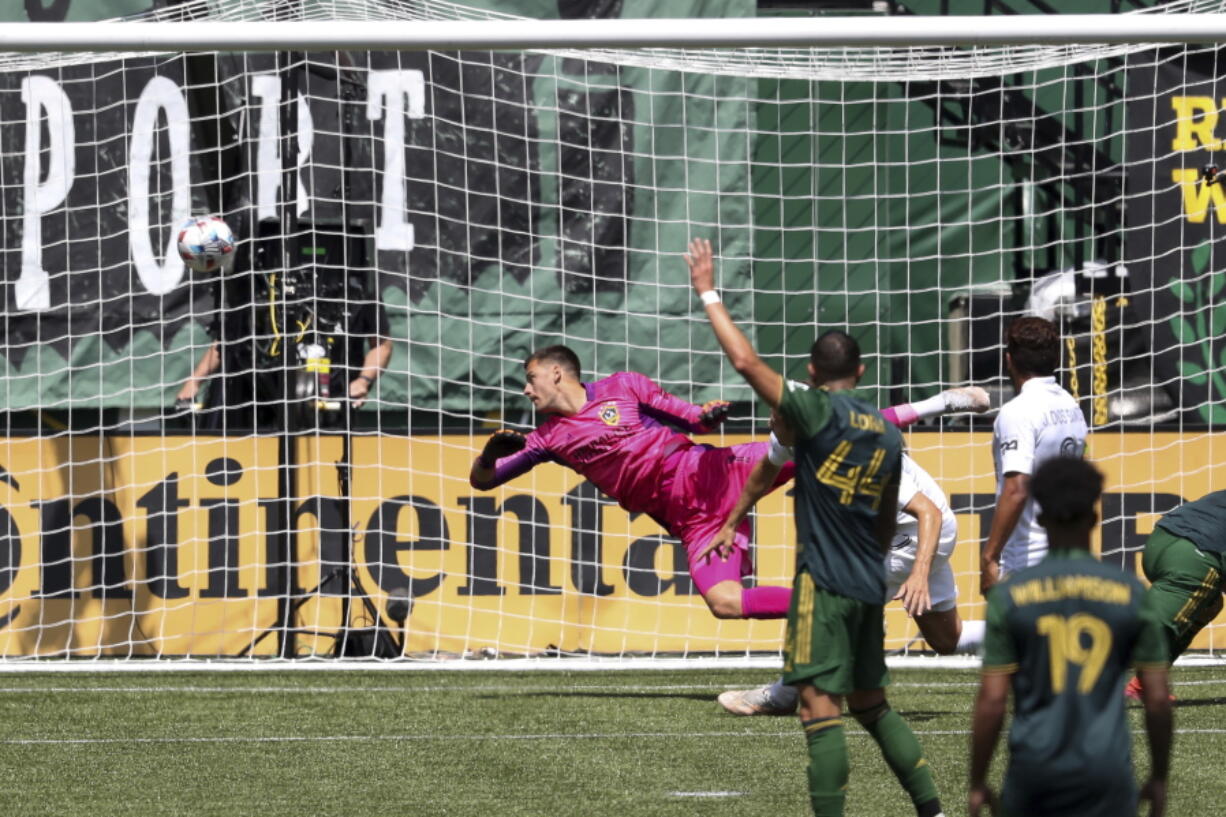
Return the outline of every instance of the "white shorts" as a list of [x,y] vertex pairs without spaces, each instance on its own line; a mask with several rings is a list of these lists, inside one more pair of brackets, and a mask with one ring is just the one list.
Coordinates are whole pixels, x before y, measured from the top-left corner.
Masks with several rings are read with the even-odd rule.
[[[956,545],[957,537],[956,524],[946,524],[942,529],[936,553],[933,558],[929,575],[929,592],[933,611],[943,612],[956,608],[958,592],[949,560]],[[902,547],[891,549],[885,560],[887,588],[886,603],[892,600],[912,572],[918,544],[912,540]]]
[[1043,561],[1047,557],[1048,547],[1046,542],[1033,543],[1028,546],[1007,545],[1002,552],[1000,579],[1004,579],[1009,575],[1033,566]]

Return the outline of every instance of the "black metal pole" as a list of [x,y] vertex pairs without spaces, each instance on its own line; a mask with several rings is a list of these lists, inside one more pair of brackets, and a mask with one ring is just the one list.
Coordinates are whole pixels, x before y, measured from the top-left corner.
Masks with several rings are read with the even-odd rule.
[[296,609],[292,598],[299,590],[296,572],[297,555],[293,553],[293,505],[296,494],[297,437],[299,408],[296,399],[297,351],[290,334],[292,310],[291,299],[296,298],[295,278],[299,260],[296,252],[297,216],[297,64],[304,56],[295,52],[278,52],[276,69],[281,81],[279,110],[281,174],[280,194],[278,198],[280,269],[279,299],[276,308],[281,336],[281,364],[278,368],[281,401],[278,422],[280,457],[279,489],[282,508],[279,538],[283,574],[281,587],[285,590],[278,603],[278,655],[285,658],[296,655],[297,641],[292,619]]
[[[347,392],[342,399],[340,409],[343,413],[342,450],[340,459],[336,464],[338,482],[340,527],[345,538],[344,552],[345,568],[340,574],[341,588],[340,645],[339,654],[344,655],[348,646],[353,587],[352,574],[354,567],[354,533],[351,522],[351,488],[350,484],[351,470],[351,444],[350,409]],[[347,387],[347,383],[341,385]]]

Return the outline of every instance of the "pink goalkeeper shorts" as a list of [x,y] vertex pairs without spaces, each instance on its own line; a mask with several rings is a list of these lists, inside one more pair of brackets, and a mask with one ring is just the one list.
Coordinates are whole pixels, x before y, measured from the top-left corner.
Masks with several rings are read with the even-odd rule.
[[[675,473],[669,505],[670,513],[666,521],[671,532],[680,539],[686,548],[690,572],[696,587],[704,596],[711,587],[723,581],[738,581],[753,571],[749,550],[750,525],[748,518],[736,529],[735,552],[724,561],[715,555],[696,564],[696,556],[721,529],[737,501],[752,469],[769,451],[769,442],[751,442],[724,448],[697,446],[686,451]],[[789,462],[782,469],[773,487],[778,487],[792,478],[795,466]]]

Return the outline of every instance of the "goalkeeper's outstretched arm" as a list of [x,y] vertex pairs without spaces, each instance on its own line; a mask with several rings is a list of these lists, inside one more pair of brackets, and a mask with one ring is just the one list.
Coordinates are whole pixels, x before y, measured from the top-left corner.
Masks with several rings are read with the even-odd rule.
[[547,451],[537,446],[529,445],[528,437],[516,431],[504,429],[492,434],[470,469],[470,485],[477,490],[489,490],[521,475],[548,458]]
[[621,375],[625,382],[633,385],[642,411],[652,417],[691,433],[702,434],[716,431],[727,417],[730,403],[722,400],[711,400],[700,406],[691,403],[666,391],[645,375],[627,372]]

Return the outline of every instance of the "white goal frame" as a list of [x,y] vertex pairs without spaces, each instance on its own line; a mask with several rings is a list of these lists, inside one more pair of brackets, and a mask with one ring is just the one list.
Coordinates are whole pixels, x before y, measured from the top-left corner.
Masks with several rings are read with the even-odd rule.
[[1226,41],[1226,14],[1132,14],[1116,15],[881,17],[866,26],[864,18],[735,18],[678,20],[675,26],[663,26],[660,19],[568,20],[393,21],[378,23],[340,21],[214,22],[104,23],[25,23],[0,25],[0,52],[171,52],[193,50],[268,52],[284,50],[374,49],[385,50],[468,49],[595,49],[599,48],[844,47],[975,46],[1045,44],[1202,44]]
[[[710,19],[677,20],[675,25],[662,25],[661,19],[581,20],[341,21],[32,23],[0,24],[0,59],[32,53],[168,53],[188,51],[262,52],[359,49],[409,51],[470,49],[497,50],[685,49],[957,49],[959,53],[991,46],[1123,45],[1146,48],[1161,44],[1209,44],[1226,42],[1226,14],[1147,14],[1102,15],[907,17],[853,17]],[[247,660],[56,660],[0,661],[0,672],[262,670],[432,670],[456,668],[495,670],[605,670],[701,668],[776,668],[777,657],[744,656],[733,658],[609,658],[407,661]],[[979,665],[976,658],[947,658],[891,657],[890,665],[936,668],[968,668]],[[1180,664],[1226,665],[1226,658],[1190,657]],[[686,71],[684,57],[674,60],[671,67]]]

